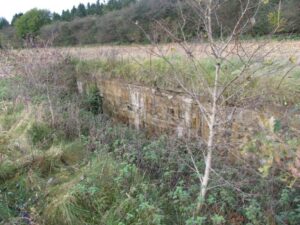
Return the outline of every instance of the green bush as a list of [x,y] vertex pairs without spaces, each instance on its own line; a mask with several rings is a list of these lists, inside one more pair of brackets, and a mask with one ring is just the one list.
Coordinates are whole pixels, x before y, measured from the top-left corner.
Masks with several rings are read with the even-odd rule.
[[100,93],[97,87],[98,86],[92,85],[87,90],[83,100],[83,103],[86,109],[91,112],[95,115],[102,113],[103,113],[102,103],[102,99],[100,95]]
[[51,144],[52,146],[54,136],[53,135],[53,131],[47,124],[40,122],[34,122],[27,131],[27,134],[28,138],[32,144],[34,146],[45,150],[51,147]]
[[292,225],[296,225],[299,223],[300,219],[300,192],[298,188],[298,190],[293,188],[292,189],[288,188],[284,188],[286,189],[282,189],[279,201],[279,206],[278,204],[279,212],[277,216],[276,216],[278,221],[282,221],[287,222],[287,223]]

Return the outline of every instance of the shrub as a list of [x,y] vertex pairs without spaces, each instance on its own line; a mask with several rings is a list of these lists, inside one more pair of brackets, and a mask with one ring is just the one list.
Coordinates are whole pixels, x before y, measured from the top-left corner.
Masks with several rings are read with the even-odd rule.
[[87,90],[83,100],[84,107],[95,115],[102,113],[103,113],[102,103],[102,99],[100,95],[100,93],[96,85],[91,85]]
[[300,191],[293,188],[292,189],[288,188],[286,188],[281,190],[281,193],[278,207],[280,208],[278,213],[276,217],[278,221],[283,221],[289,224],[294,225],[298,224],[300,220]]
[[27,135],[32,145],[45,150],[50,148],[53,142],[53,131],[47,124],[40,122],[34,122],[31,126],[27,131]]

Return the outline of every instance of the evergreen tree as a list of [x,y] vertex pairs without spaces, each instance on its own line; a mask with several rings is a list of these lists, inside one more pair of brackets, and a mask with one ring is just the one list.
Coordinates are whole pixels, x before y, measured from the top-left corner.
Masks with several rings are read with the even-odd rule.
[[2,28],[9,26],[9,23],[4,17],[0,17],[0,29],[4,29]]
[[14,26],[17,19],[21,17],[23,14],[24,13],[18,13],[14,15],[11,22],[11,25]]
[[71,10],[71,16],[72,20],[76,15],[77,13],[77,9],[74,5],[73,8]]
[[97,13],[97,7],[95,3],[94,3],[90,5],[89,14],[90,15],[96,15]]
[[109,0],[106,7],[107,7],[108,11],[111,11],[121,9],[122,4],[121,1],[117,0]]
[[85,5],[81,3],[82,4],[79,4],[75,15],[79,17],[85,17],[87,14],[86,10]]
[[70,10],[64,10],[62,11],[61,20],[64,21],[69,21],[73,18],[72,17]]
[[88,15],[92,15],[91,10],[91,5],[92,4],[88,3],[86,9],[87,16]]
[[96,5],[96,14],[98,15],[102,15],[103,13],[103,5],[102,3],[101,5],[99,0],[97,0]]
[[58,21],[62,20],[62,16],[59,14],[54,12],[52,15],[52,21]]

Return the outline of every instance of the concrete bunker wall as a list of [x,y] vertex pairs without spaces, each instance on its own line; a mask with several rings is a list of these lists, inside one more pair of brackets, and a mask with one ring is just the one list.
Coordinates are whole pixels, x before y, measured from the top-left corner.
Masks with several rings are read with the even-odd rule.
[[182,93],[164,90],[124,83],[114,80],[97,80],[97,84],[103,98],[103,106],[104,112],[121,121],[133,126],[137,129],[145,129],[151,133],[159,133],[163,132],[171,134],[176,134],[179,138],[186,135],[199,136],[203,136],[206,130],[204,127],[203,119],[198,110],[197,106],[192,99]]
[[[96,82],[102,97],[103,107],[103,111],[114,119],[135,127],[137,129],[145,129],[148,134],[159,134],[164,133],[181,137],[207,137],[208,133],[207,126],[198,106],[192,98],[181,92],[163,90],[139,85],[129,84],[120,80],[109,80],[97,78],[92,80],[79,80],[77,84],[79,92],[83,93],[87,84]],[[235,118],[221,134],[225,134],[234,139],[239,139],[251,136],[257,131],[265,126],[263,121],[268,120],[273,121],[276,114],[279,110],[268,106],[263,111],[240,109],[236,109]],[[228,108],[224,110],[224,116],[229,115],[227,111],[232,109]]]

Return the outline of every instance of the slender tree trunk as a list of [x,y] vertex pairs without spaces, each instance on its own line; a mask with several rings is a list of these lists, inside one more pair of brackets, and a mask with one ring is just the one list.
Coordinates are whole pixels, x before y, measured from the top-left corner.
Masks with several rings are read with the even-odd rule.
[[[210,177],[210,174],[212,166],[212,155],[214,148],[214,142],[215,132],[216,126],[215,128],[216,122],[217,108],[218,90],[218,86],[220,71],[220,67],[221,67],[219,63],[216,64],[214,87],[212,99],[213,100],[212,105],[212,109],[208,126],[209,126],[209,134],[207,144],[207,153],[205,159],[205,169],[203,178],[201,183],[201,187],[200,196],[202,200],[204,200],[207,192],[207,188]],[[199,212],[202,206],[202,202],[200,202],[197,207],[197,211]]]
[[[210,171],[211,167],[212,156],[214,137],[214,126],[215,118],[216,104],[216,100],[215,96],[217,91],[216,86],[217,81],[218,77],[218,68],[216,67],[214,90],[212,98],[213,102],[212,107],[212,111],[210,117],[210,121],[208,125],[209,127],[209,135],[207,145],[207,154],[205,160],[205,170],[203,178],[201,185],[201,198],[204,199],[207,191],[207,186],[208,184]],[[207,20],[207,26],[208,38],[212,49],[213,47],[212,27],[211,22],[211,14],[212,0],[209,0],[209,4],[207,10],[207,16],[206,14]]]
[[201,196],[204,198],[206,194],[207,190],[207,186],[209,178],[211,168],[212,160],[212,154],[214,146],[215,127],[216,119],[217,108],[218,88],[218,82],[219,78],[220,66],[218,63],[216,66],[215,82],[214,86],[213,99],[212,113],[210,119],[209,130],[209,134],[207,148],[207,155],[205,161],[205,172],[203,178],[203,180],[201,186]]

